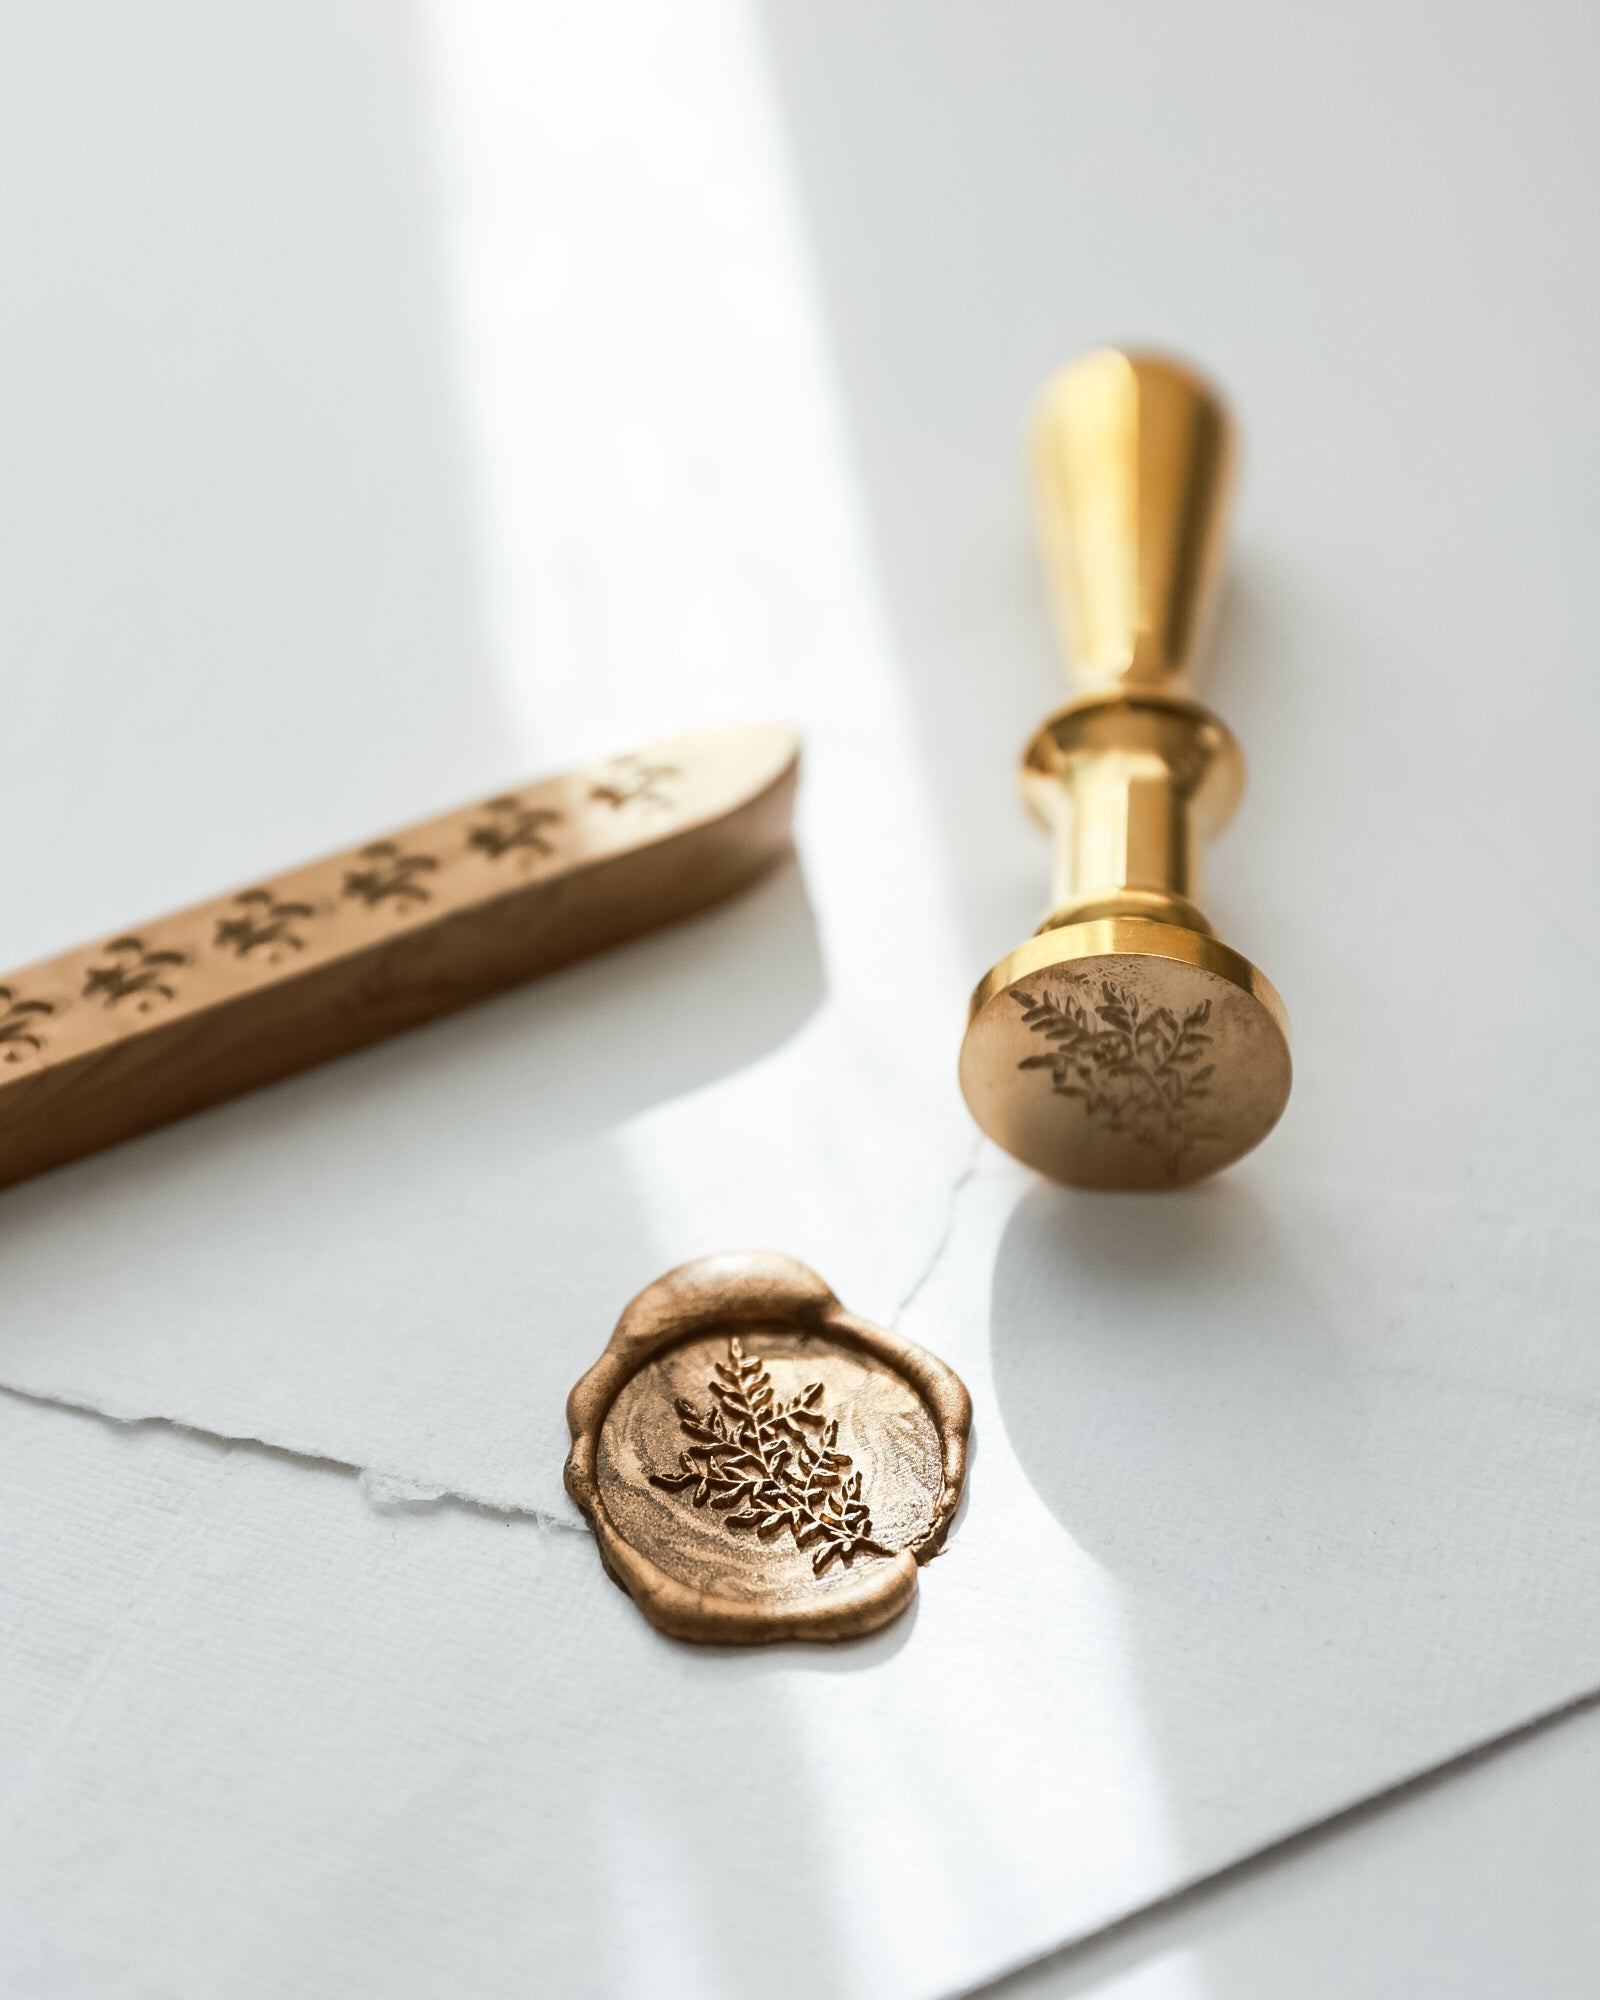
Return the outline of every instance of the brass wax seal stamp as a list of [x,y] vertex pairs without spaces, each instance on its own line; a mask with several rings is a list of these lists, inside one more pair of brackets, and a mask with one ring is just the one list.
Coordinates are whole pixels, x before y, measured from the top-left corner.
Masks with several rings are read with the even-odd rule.
[[1054,906],[1035,936],[994,966],[974,994],[959,1069],[966,1102],[985,1133],[1022,1160],[1061,1181],[1085,1187],[1159,1189],[1189,1183],[1238,1159],[1271,1131],[1289,1096],[1291,1070],[1285,1009],[1271,985],[1249,961],[1219,941],[1196,903],[1199,844],[1229,821],[1243,791],[1243,756],[1229,728],[1188,693],[1189,673],[1220,571],[1233,444],[1225,409],[1205,381],[1170,361],[1106,350],[1071,365],[1048,386],[1036,431],[1039,504],[1049,575],[1069,646],[1075,699],[1041,725],[1023,757],[1022,790],[1032,812],[1056,837]]
[[846,1311],[814,1271],[775,1253],[735,1253],[692,1261],[654,1282],[627,1306],[601,1358],[570,1393],[566,1485],[594,1529],[605,1569],[660,1629],[683,1639],[722,1643],[847,1639],[873,1631],[897,1617],[915,1597],[917,1568],[940,1551],[959,1503],[965,1472],[971,1401],[958,1377],[927,1351]]

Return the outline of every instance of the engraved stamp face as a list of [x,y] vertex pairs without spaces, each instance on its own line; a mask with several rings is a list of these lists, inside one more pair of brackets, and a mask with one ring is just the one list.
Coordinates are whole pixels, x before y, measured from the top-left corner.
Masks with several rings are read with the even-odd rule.
[[1109,1134],[1124,1135],[1159,1156],[1168,1174],[1176,1178],[1193,1146],[1216,1136],[1204,1118],[1217,1065],[1207,1058],[1214,1042],[1207,1028],[1213,1005],[1208,998],[1179,1012],[1150,1003],[1129,987],[1109,980],[1070,976],[1059,1001],[1043,988],[1030,992],[1013,988],[1011,998],[1022,1008],[1025,1025],[1048,1045],[1048,1051],[1021,1058],[1017,1068],[1049,1070],[1055,1095],[1079,1100],[1088,1119]]
[[1181,1187],[1228,1164],[1263,1139],[1285,1107],[1292,1075],[1286,1024],[1278,997],[1248,962],[1213,938],[1144,919],[1114,919],[1046,929],[1001,962],[979,986],[962,1049],[960,1075],[965,1099],[982,1129],[1020,1160],[1072,1186],[1153,1190]]
[[964,1388],[935,1357],[846,1313],[812,1274],[784,1257],[752,1255],[701,1260],[659,1281],[629,1307],[604,1359],[575,1390],[569,1408],[575,1439],[567,1483],[597,1531],[607,1569],[661,1627],[682,1637],[729,1642],[856,1636],[896,1617],[914,1595],[917,1566],[940,1548],[961,1492],[969,1409]]

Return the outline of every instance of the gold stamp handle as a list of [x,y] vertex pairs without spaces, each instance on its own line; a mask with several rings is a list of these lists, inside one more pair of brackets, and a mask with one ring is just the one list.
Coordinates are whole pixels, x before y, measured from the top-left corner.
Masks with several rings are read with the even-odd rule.
[[1172,361],[1100,349],[1059,373],[1045,390],[1038,419],[1036,464],[1041,537],[1075,699],[1042,726],[1024,759],[1023,790],[1033,812],[1054,834],[1057,863],[1048,928],[1100,917],[1143,917],[1210,932],[1197,901],[1202,845],[1232,817],[1243,785],[1243,760],[1231,731],[1188,695],[1189,672],[1222,568],[1232,450],[1230,427],[1220,399],[1200,376]]
[[1173,361],[1101,349],[1060,372],[1043,393],[1036,429],[1036,476],[1041,530],[1057,619],[1070,654],[1069,678],[1075,694],[1144,690],[1182,691],[1220,576],[1233,455],[1232,429],[1221,401],[1203,379]]
[[962,1089],[979,1124],[1002,1147],[1057,1179],[1088,1187],[1172,1188],[1219,1169],[1258,1143],[1281,1114],[1291,1083],[1283,1004],[1256,968],[1217,938],[1199,903],[1201,851],[1233,815],[1245,783],[1242,752],[1227,725],[1190,695],[1189,678],[1221,573],[1233,452],[1231,428],[1219,396],[1195,373],[1167,359],[1100,349],[1065,369],[1046,387],[1036,428],[1035,475],[1046,566],[1068,656],[1072,699],[1040,726],[1024,753],[1020,785],[1032,813],[1054,836],[1054,883],[1050,910],[1035,936],[994,966],[974,994],[961,1060]]

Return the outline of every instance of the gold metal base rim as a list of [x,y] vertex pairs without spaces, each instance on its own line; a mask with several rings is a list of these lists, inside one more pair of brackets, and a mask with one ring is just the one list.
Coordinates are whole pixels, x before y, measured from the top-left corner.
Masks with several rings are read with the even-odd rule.
[[1033,974],[1077,961],[1124,954],[1137,954],[1169,959],[1228,980],[1267,1009],[1286,1042],[1291,1038],[1287,1007],[1271,982],[1251,961],[1213,936],[1149,918],[1118,917],[1065,925],[1039,932],[996,963],[975,988],[969,1004],[969,1025],[994,996]]

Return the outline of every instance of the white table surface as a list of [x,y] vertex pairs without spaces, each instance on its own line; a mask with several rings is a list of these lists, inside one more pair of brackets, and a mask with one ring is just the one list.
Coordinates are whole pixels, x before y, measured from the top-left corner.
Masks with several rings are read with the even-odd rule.
[[[1594,531],[1593,18],[1578,7],[1224,7],[594,3],[0,5],[0,660],[0,825],[13,853],[0,956],[11,964],[550,767],[706,719],[787,714],[809,739],[799,865],[719,915],[0,1199],[0,1389],[8,1674],[0,1704],[0,1948],[23,1995],[862,1994],[932,1999],[1105,1929],[1038,1989],[1211,1994],[1324,1990],[1437,1991],[1578,1990],[1593,1944],[1562,1867],[1594,1856],[1579,1722],[1152,1920],[1140,1909],[1600,1687],[1600,1363],[1592,1344],[1600,1060],[1591,1028],[1595,691],[1587,559]],[[1035,919],[1045,858],[1010,797],[1017,743],[1057,694],[1018,462],[1026,404],[1052,365],[1108,335],[1173,344],[1221,376],[1245,425],[1246,478],[1212,691],[1252,754],[1252,789],[1206,903],[1289,996],[1299,1075],[1283,1130],[1223,1180],[1162,1203],[1051,1192],[971,1138],[951,1076],[965,990]],[[835,1654],[705,1655],[661,1642],[602,1578],[560,1487],[561,1399],[632,1290],[681,1257],[745,1241],[783,1246],[962,1369],[979,1411],[972,1503],[901,1629]],[[729,1731],[760,1752],[704,1774]]]

